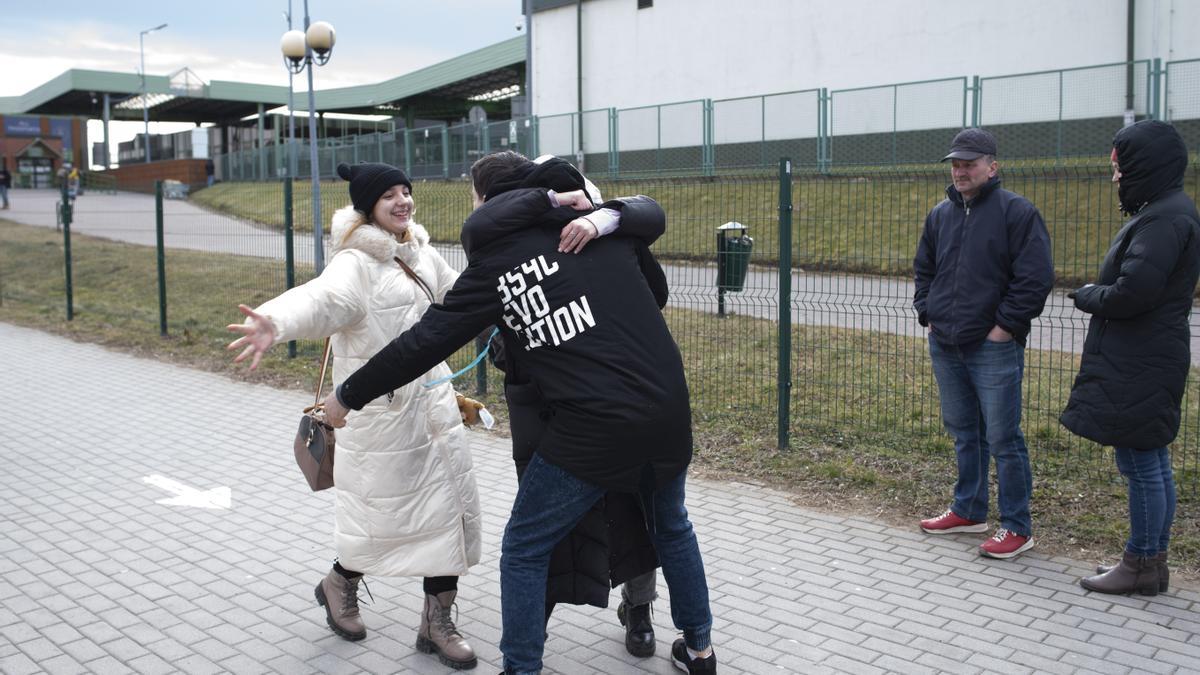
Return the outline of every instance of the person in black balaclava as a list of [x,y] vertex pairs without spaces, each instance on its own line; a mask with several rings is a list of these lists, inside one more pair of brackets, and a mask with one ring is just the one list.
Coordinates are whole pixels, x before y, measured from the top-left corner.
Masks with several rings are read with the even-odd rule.
[[1114,448],[1117,467],[1128,483],[1131,533],[1120,563],[1097,568],[1098,574],[1081,580],[1083,588],[1101,593],[1154,595],[1168,589],[1167,549],[1176,500],[1168,443],[1174,441],[1180,425],[1181,403],[1190,363],[1190,331],[1188,319],[1200,269],[1200,220],[1194,202],[1181,190],[1188,157],[1184,142],[1173,126],[1160,121],[1146,120],[1121,129],[1114,138],[1111,159],[1121,210],[1132,217],[1117,233],[1103,261],[1097,281],[1070,293],[1078,309],[1091,314],[1079,372],[1060,422],[1075,434]]

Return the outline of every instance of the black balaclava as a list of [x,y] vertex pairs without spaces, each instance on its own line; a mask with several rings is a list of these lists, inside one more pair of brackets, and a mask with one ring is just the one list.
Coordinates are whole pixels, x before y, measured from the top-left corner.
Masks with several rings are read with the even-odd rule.
[[1147,204],[1170,192],[1182,189],[1184,175],[1188,161],[1187,149],[1181,136],[1172,125],[1158,120],[1144,120],[1119,130],[1112,141],[1116,151],[1118,168],[1121,174],[1118,190],[1121,211],[1130,215],[1137,213]]

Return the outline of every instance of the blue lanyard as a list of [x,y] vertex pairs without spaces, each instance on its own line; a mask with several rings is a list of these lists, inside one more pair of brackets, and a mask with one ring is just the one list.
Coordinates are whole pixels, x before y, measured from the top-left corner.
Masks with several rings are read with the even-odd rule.
[[494,328],[493,332],[489,336],[487,345],[479,353],[467,366],[452,374],[421,385],[425,388],[429,388],[452,380],[469,371],[478,365],[488,353],[490,349],[491,338],[498,334],[498,328]]

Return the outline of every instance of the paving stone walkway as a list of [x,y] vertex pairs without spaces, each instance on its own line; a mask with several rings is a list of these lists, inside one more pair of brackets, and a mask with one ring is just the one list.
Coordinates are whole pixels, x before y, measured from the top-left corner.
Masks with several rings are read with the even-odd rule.
[[[360,643],[343,642],[328,630],[311,590],[331,562],[332,495],[308,492],[290,458],[290,438],[307,396],[138,358],[0,322],[0,379],[8,396],[9,429],[0,439],[0,673],[452,673],[412,647],[422,600],[417,579],[370,579],[374,603],[364,609],[370,635]],[[978,558],[978,535],[939,537],[797,507],[786,494],[750,484],[691,480],[687,502],[705,554],[715,615],[714,638],[723,673],[1200,673],[1200,594],[1194,586],[1151,598],[1087,595],[1074,582],[1094,563],[1049,557],[1035,550],[1011,562]],[[516,487],[506,439],[483,432],[473,435],[475,460],[485,513],[484,560],[461,583],[458,624],[479,651],[481,674],[499,670],[499,538]],[[664,583],[655,613],[659,655],[645,660],[628,656],[612,608],[561,607],[551,624],[545,667],[557,673],[671,673],[666,654],[674,637]],[[188,503],[220,504],[228,488],[230,508],[208,508]]]

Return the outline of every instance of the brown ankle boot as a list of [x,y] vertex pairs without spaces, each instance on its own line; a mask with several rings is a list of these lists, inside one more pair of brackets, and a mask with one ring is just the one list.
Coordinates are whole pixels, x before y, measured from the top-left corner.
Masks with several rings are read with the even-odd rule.
[[[1169,581],[1170,575],[1169,568],[1167,563],[1168,555],[1166,551],[1162,551],[1152,558],[1157,563],[1158,579],[1158,593],[1166,593],[1169,589]],[[1097,565],[1096,570],[1097,574],[1105,574],[1117,566],[1115,565]]]
[[329,627],[337,634],[347,640],[356,641],[364,639],[366,635],[365,626],[360,615],[357,596],[358,586],[362,579],[361,575],[349,580],[334,569],[330,571],[315,588],[315,594],[318,604],[325,607]]
[[446,591],[436,595],[426,595],[421,625],[419,629],[416,648],[423,653],[436,653],[441,663],[454,669],[471,669],[476,666],[477,660],[472,648],[458,631],[451,617],[451,608],[456,597],[456,591]]
[[1135,592],[1149,596],[1157,595],[1160,583],[1157,558],[1144,558],[1126,552],[1120,563],[1105,573],[1081,579],[1080,585],[1087,590],[1110,594],[1130,594]]

